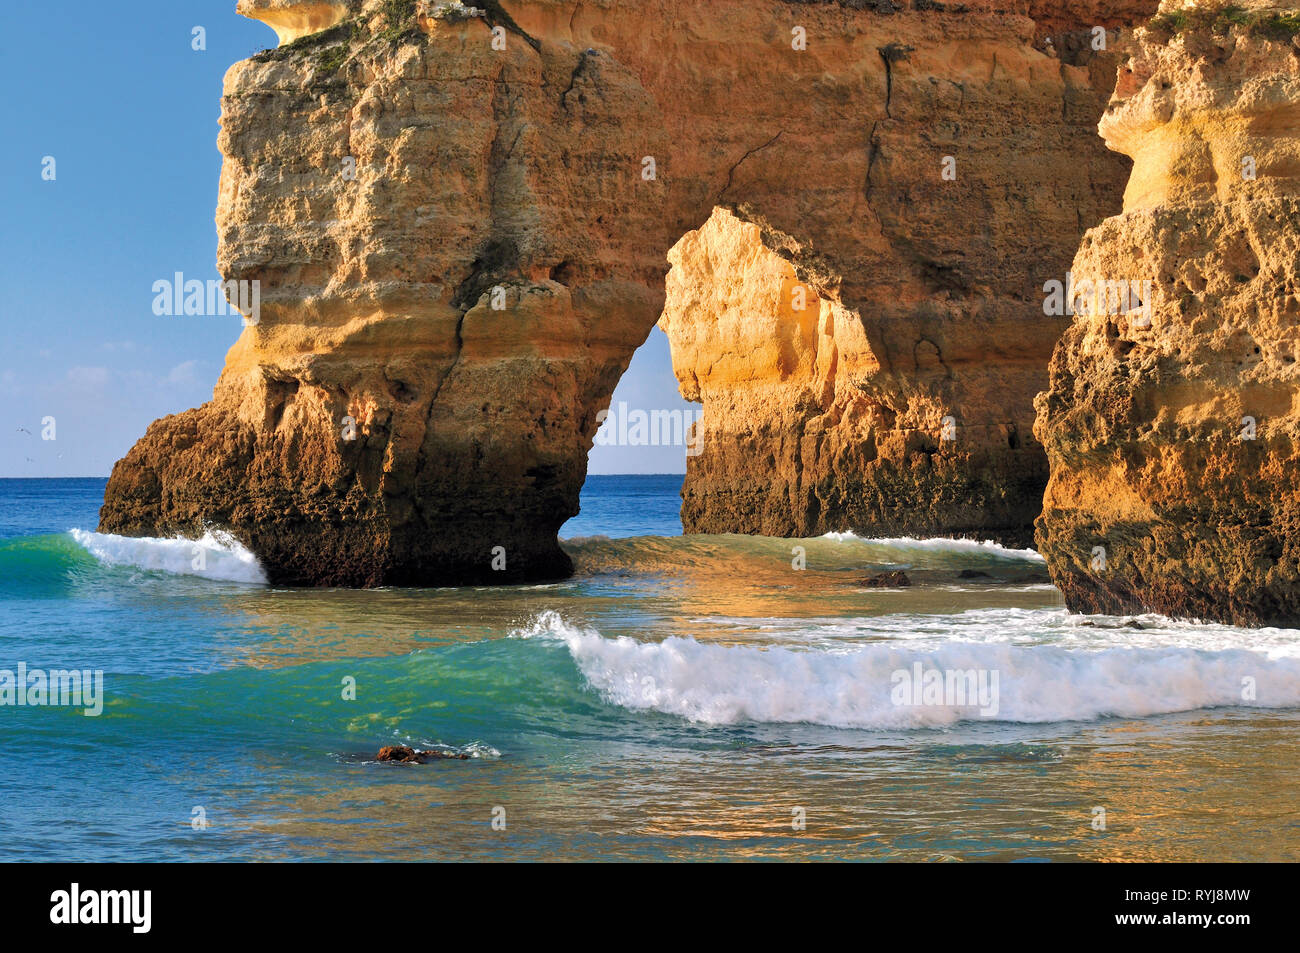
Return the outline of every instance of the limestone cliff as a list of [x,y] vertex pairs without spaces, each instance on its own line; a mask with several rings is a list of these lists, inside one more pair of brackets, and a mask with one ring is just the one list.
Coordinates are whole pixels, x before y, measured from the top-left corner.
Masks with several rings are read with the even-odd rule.
[[[662,327],[669,336],[683,396],[703,403],[702,454],[689,458],[681,512],[687,531],[807,536],[848,529],[871,535],[972,536],[1028,547],[1047,477],[1046,458],[1032,433],[1034,395],[1044,386],[1046,361],[1069,318],[1043,316],[1038,288],[1044,275],[1064,274],[1079,231],[1117,205],[1124,167],[1106,157],[1087,124],[1109,94],[1111,57],[1095,54],[1091,40],[1067,32],[1037,46],[1061,48],[1072,66],[1038,53],[1032,38],[1042,25],[1020,21],[1011,33],[943,33],[928,47],[885,46],[886,102],[870,123],[862,201],[838,199],[839,220],[826,231],[835,265],[819,268],[807,238],[792,238],[750,203],[730,204],[673,248]],[[845,147],[833,141],[809,147],[829,154]],[[1046,18],[1063,15],[1059,8],[1030,11]],[[1089,22],[1080,9],[1067,28]]]
[[[719,0],[705,4],[619,0],[479,0],[472,7],[426,0],[240,0],[240,11],[268,22],[284,43],[229,70],[222,105],[219,266],[223,278],[261,282],[260,320],[240,335],[208,405],[157,422],[113,471],[100,521],[104,531],[158,534],[222,524],[252,547],[276,582],[357,585],[494,581],[560,576],[571,569],[554,536],[576,507],[597,417],[634,352],[664,310],[668,249],[693,230],[675,253],[673,300],[663,318],[680,350],[679,375],[698,381],[709,438],[688,479],[685,511],[691,528],[795,533],[836,529],[1026,537],[1046,469],[1029,429],[1029,406],[1060,321],[1041,318],[1040,274],[1063,271],[1085,226],[1118,208],[1125,167],[1092,133],[1114,78],[1114,55],[1092,50],[1093,27],[1120,27],[1151,11],[1141,0],[1006,4]],[[763,274],[777,285],[737,292],[758,299],[795,279],[810,292],[811,310],[744,323],[707,283],[727,280],[740,256],[764,257]],[[689,365],[710,349],[708,324],[737,331],[736,347],[759,362],[723,361],[714,375]],[[712,235],[726,247],[710,264]]]
[[1037,535],[1055,581],[1074,610],[1097,612],[1153,611],[1236,623],[1300,625],[1300,498],[1297,494],[1300,368],[1300,14],[1265,3],[1187,8],[1167,3],[1120,70],[1119,84],[1100,127],[1108,145],[1135,160],[1122,212],[1087,233],[1073,266],[1075,281],[1150,281],[1151,298],[1124,310],[1110,301],[1077,315],[1052,358],[1050,388],[1038,400],[1037,432],[1047,448],[1052,471]]

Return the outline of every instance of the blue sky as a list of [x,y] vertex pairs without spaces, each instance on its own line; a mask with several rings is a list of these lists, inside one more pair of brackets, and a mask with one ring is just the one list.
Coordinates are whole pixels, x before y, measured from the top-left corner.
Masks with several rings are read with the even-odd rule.
[[[104,476],[154,419],[201,404],[210,397],[227,350],[239,333],[238,317],[155,317],[152,283],[181,271],[188,280],[216,278],[214,209],[221,160],[216,145],[223,73],[231,64],[275,43],[270,29],[234,14],[235,0],[140,0],[124,12],[84,0],[56,5],[10,4],[0,45],[0,126],[6,133],[0,156],[0,271],[4,292],[0,299],[0,400],[9,413],[0,428],[0,477]],[[676,394],[666,338],[656,328],[620,384],[613,401],[648,410],[692,408]],[[684,472],[683,448],[605,446],[592,452],[592,472]],[[205,29],[206,50],[191,49],[195,25]],[[41,177],[47,155],[55,160],[53,182]],[[41,440],[48,417],[54,418],[55,440]]]

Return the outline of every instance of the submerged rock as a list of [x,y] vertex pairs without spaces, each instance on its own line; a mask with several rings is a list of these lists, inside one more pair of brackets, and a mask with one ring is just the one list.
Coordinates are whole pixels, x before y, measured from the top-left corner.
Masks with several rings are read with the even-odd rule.
[[469,760],[471,756],[465,753],[442,750],[417,750],[407,746],[386,746],[381,749],[376,756],[375,760],[381,762],[418,763],[425,763],[437,760]]
[[859,586],[866,588],[894,588],[911,587],[911,582],[908,576],[902,571],[894,571],[890,572],[884,572],[860,580]]

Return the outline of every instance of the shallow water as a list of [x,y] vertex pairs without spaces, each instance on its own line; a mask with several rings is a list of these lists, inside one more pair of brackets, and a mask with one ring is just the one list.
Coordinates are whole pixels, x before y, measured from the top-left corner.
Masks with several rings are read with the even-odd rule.
[[[237,545],[213,533],[197,556],[193,543],[124,541],[93,534],[102,481],[0,481],[0,667],[102,669],[103,714],[89,718],[73,707],[0,707],[0,860],[719,858],[1277,860],[1300,858],[1293,737],[1300,721],[1300,641],[1292,631],[1068,615],[1035,554],[955,541],[864,541],[848,535],[797,541],[725,536],[677,537],[677,478],[590,478],[580,515],[563,532],[579,572],[566,583],[498,588],[357,591],[268,589]],[[996,713],[973,705],[897,705],[894,673],[925,669],[997,673]],[[464,749],[472,759],[400,766],[372,762],[379,746],[396,743]],[[863,589],[862,576],[902,568],[914,583],[909,589]],[[355,679],[355,701],[342,698],[346,679]],[[800,546],[807,568],[792,568]]]

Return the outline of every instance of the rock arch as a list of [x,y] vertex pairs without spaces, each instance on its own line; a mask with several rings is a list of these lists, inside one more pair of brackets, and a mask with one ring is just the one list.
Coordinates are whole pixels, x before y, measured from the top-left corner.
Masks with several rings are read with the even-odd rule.
[[[749,413],[750,430],[720,430],[687,479],[688,527],[786,533],[849,528],[1026,538],[1047,475],[1041,448],[1030,439],[1031,403],[1064,320],[1042,315],[1040,283],[1064,274],[1084,225],[1118,208],[1126,171],[1093,131],[1114,78],[1114,54],[1093,52],[1080,38],[1095,21],[1114,27],[1137,13],[1102,2],[1030,16],[1000,13],[990,1],[962,5],[722,0],[703,5],[541,0],[479,3],[476,10],[414,0],[241,0],[240,11],[276,24],[288,43],[232,67],[223,94],[218,268],[225,279],[260,281],[261,315],[232,348],[211,403],[157,422],[113,470],[100,520],[103,531],[158,534],[222,524],[250,544],[276,582],[337,585],[430,584],[551,578],[571,571],[555,532],[575,510],[598,415],[636,348],[660,319],[681,355],[678,376],[698,380],[708,408]],[[815,294],[817,319],[790,338],[770,405],[723,374],[698,374],[703,320],[730,321],[701,257],[727,248],[780,265],[771,275]],[[767,351],[760,322],[736,324],[738,359]],[[665,313],[666,253],[677,245],[681,280]],[[740,281],[736,292],[757,303],[773,293]],[[940,447],[944,416],[955,420],[957,440]],[[940,179],[944,157],[956,158],[957,180]],[[506,548],[506,570],[492,569],[493,547]],[[806,50],[791,48],[795,25],[809,38]],[[345,418],[356,421],[356,439],[343,439]],[[777,479],[754,463],[771,456]]]

